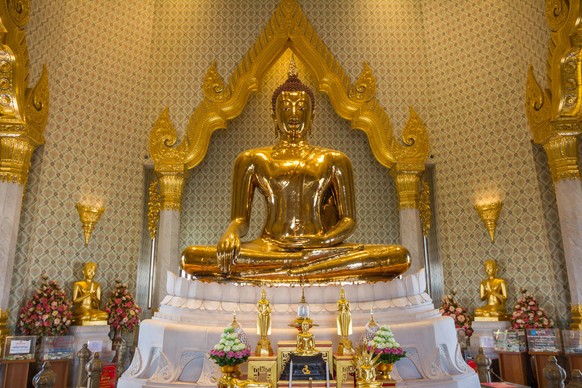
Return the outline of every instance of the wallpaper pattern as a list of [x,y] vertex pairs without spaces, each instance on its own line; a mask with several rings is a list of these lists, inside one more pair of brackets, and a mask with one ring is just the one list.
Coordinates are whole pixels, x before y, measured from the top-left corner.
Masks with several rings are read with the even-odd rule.
[[[369,62],[378,82],[378,100],[385,106],[396,132],[401,132],[408,115],[408,106],[413,106],[430,129],[435,177],[438,237],[447,291],[456,288],[461,301],[474,309],[478,304],[478,284],[483,277],[482,262],[487,258],[498,259],[501,275],[509,280],[511,305],[521,286],[532,290],[553,316],[565,314],[569,301],[554,200],[544,153],[532,145],[523,109],[527,63],[533,63],[538,79],[542,81],[548,36],[543,13],[544,0],[499,2],[494,6],[479,2],[424,0],[309,2],[299,0],[312,25],[352,79],[357,78],[364,61]],[[98,277],[109,291],[116,276],[134,283],[141,241],[144,159],[150,127],[166,105],[179,132],[184,132],[189,116],[202,97],[201,86],[205,71],[214,59],[222,76],[227,78],[255,40],[276,6],[277,0],[201,1],[167,0],[96,2],[66,0],[58,2],[34,2],[28,36],[33,77],[39,75],[41,63],[48,64],[51,87],[51,113],[46,132],[46,145],[35,154],[21,222],[11,304],[12,314],[43,271],[66,285],[80,277],[80,263],[92,259],[100,265]],[[271,92],[282,80],[288,57],[287,53],[274,67],[240,116],[213,135],[207,158],[190,173],[185,193],[180,245],[214,244],[228,222],[232,161],[241,150],[275,142],[268,105]],[[391,243],[400,241],[395,188],[386,170],[373,159],[365,135],[335,115],[325,95],[318,93],[312,143],[346,152],[354,164],[359,225],[353,241]],[[495,187],[505,195],[495,243],[491,243],[473,207],[475,193]],[[87,248],[83,247],[81,227],[73,204],[82,196],[91,194],[104,199],[107,209]],[[313,85],[308,69],[300,63],[301,77]],[[260,210],[254,232],[260,227]]]
[[[106,298],[118,278],[134,284],[141,226],[142,198],[142,164],[147,136],[152,118],[147,115],[153,110],[148,107],[152,91],[149,86],[150,40],[154,7],[139,1],[112,2],[105,8],[102,3],[72,0],[55,2],[31,1],[31,16],[27,33],[32,78],[39,76],[42,63],[47,64],[51,97],[49,118],[45,134],[46,144],[35,153],[21,219],[10,305],[12,324],[20,305],[39,284],[42,272],[58,282],[70,293],[72,282],[82,278],[82,262],[94,261],[99,264],[96,280],[101,282]],[[84,246],[83,233],[74,203],[86,199],[102,202],[107,209],[96,227],[88,247]]]

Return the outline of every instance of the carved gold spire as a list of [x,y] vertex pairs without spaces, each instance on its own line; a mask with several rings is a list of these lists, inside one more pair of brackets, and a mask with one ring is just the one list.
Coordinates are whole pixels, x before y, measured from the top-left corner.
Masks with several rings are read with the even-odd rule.
[[0,99],[0,182],[11,182],[25,186],[28,178],[31,156],[35,149],[44,143],[43,133],[47,122],[49,102],[48,78],[47,69],[44,65],[41,75],[34,88],[28,88],[29,73],[27,48],[24,28],[28,22],[30,6],[29,1],[8,2],[0,3],[0,88],[2,92]]
[[[410,108],[410,118],[403,132],[402,140],[396,138],[388,115],[375,96],[376,82],[370,67],[366,63],[358,80],[353,85],[340,63],[334,57],[313,28],[296,0],[281,0],[261,34],[238,65],[225,84],[213,63],[207,72],[203,85],[204,97],[191,115],[184,139],[179,145],[176,132],[170,120],[168,110],[163,110],[150,135],[150,153],[154,162],[155,171],[160,179],[163,208],[166,208],[163,175],[168,173],[181,174],[184,179],[186,171],[198,165],[205,157],[212,133],[217,129],[226,128],[228,121],[233,119],[241,113],[251,93],[255,92],[267,72],[285,51],[289,49],[304,63],[314,76],[319,91],[326,93],[337,114],[350,122],[353,128],[364,131],[368,138],[374,157],[387,168],[397,166],[399,171],[420,175],[424,169],[424,162],[428,156],[429,147],[427,130],[414,111]],[[405,199],[406,206],[417,204],[418,200]],[[177,207],[175,200],[172,206]]]
[[554,183],[566,179],[582,179],[578,166],[578,137],[582,132],[582,81],[579,75],[582,71],[582,17],[580,1],[567,2],[562,0],[546,0],[546,16],[551,33],[547,66],[547,89],[543,89],[536,80],[532,67],[529,68],[526,86],[526,111],[535,144],[543,145],[547,155]]
[[502,208],[503,202],[499,201],[488,203],[479,203],[474,206],[477,212],[485,226],[488,232],[491,242],[494,242],[495,232],[496,227],[500,212]]

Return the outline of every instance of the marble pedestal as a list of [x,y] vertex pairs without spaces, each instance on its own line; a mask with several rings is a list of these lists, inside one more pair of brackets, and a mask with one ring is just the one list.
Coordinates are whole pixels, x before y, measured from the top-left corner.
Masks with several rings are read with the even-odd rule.
[[483,347],[486,356],[492,359],[496,359],[499,357],[493,348],[493,332],[499,330],[503,331],[511,328],[510,321],[483,321],[475,320],[472,324],[474,332],[470,339],[469,353],[474,357],[478,352],[479,347]]
[[[229,284],[203,283],[172,276],[168,278],[167,295],[153,319],[142,321],[138,345],[131,365],[119,380],[118,388],[214,387],[221,371],[205,355],[218,341],[223,330],[232,320],[232,312],[237,311],[237,320],[244,330],[253,349],[260,338],[255,333],[257,312],[256,307],[262,288]],[[387,282],[343,286],[351,305],[353,334],[350,338],[354,344],[359,340],[370,317],[370,309],[374,308],[374,317],[378,324],[389,324],[397,340],[407,353],[407,357],[395,363],[394,376],[402,387],[478,388],[478,377],[462,358],[452,318],[439,315],[426,291],[424,270]],[[317,344],[330,340],[332,349],[337,349],[338,341],[336,318],[340,287],[329,285],[305,287],[305,296],[311,311],[311,317],[318,326],[311,329]],[[301,298],[301,287],[273,287],[267,289],[267,298],[271,301],[272,321],[271,344],[296,340],[297,330],[288,326],[296,316],[297,304]]]

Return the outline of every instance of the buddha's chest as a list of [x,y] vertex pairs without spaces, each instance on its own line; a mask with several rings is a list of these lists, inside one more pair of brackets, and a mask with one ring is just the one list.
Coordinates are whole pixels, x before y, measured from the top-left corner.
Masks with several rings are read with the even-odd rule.
[[277,193],[284,192],[291,194],[294,193],[306,195],[309,194],[315,194],[324,187],[328,185],[330,175],[325,164],[309,159],[292,159],[290,160],[278,160],[263,168],[261,173],[258,174],[259,180],[259,184],[263,190],[270,191]]

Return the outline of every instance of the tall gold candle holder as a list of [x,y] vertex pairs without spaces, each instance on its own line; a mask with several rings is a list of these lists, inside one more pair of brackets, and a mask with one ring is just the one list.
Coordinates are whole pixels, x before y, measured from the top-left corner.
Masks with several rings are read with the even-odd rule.
[[487,230],[491,240],[491,242],[494,242],[495,232],[496,227],[500,212],[502,208],[503,203],[500,201],[489,203],[479,203],[474,206],[476,210],[484,224]]
[[4,345],[6,337],[10,335],[10,332],[7,324],[8,318],[8,311],[6,310],[2,310],[0,307],[0,358],[4,357],[3,356]]
[[85,246],[88,246],[89,241],[96,224],[99,220],[105,209],[104,207],[97,206],[79,203],[77,203],[76,206],[81,221],[84,234]]

